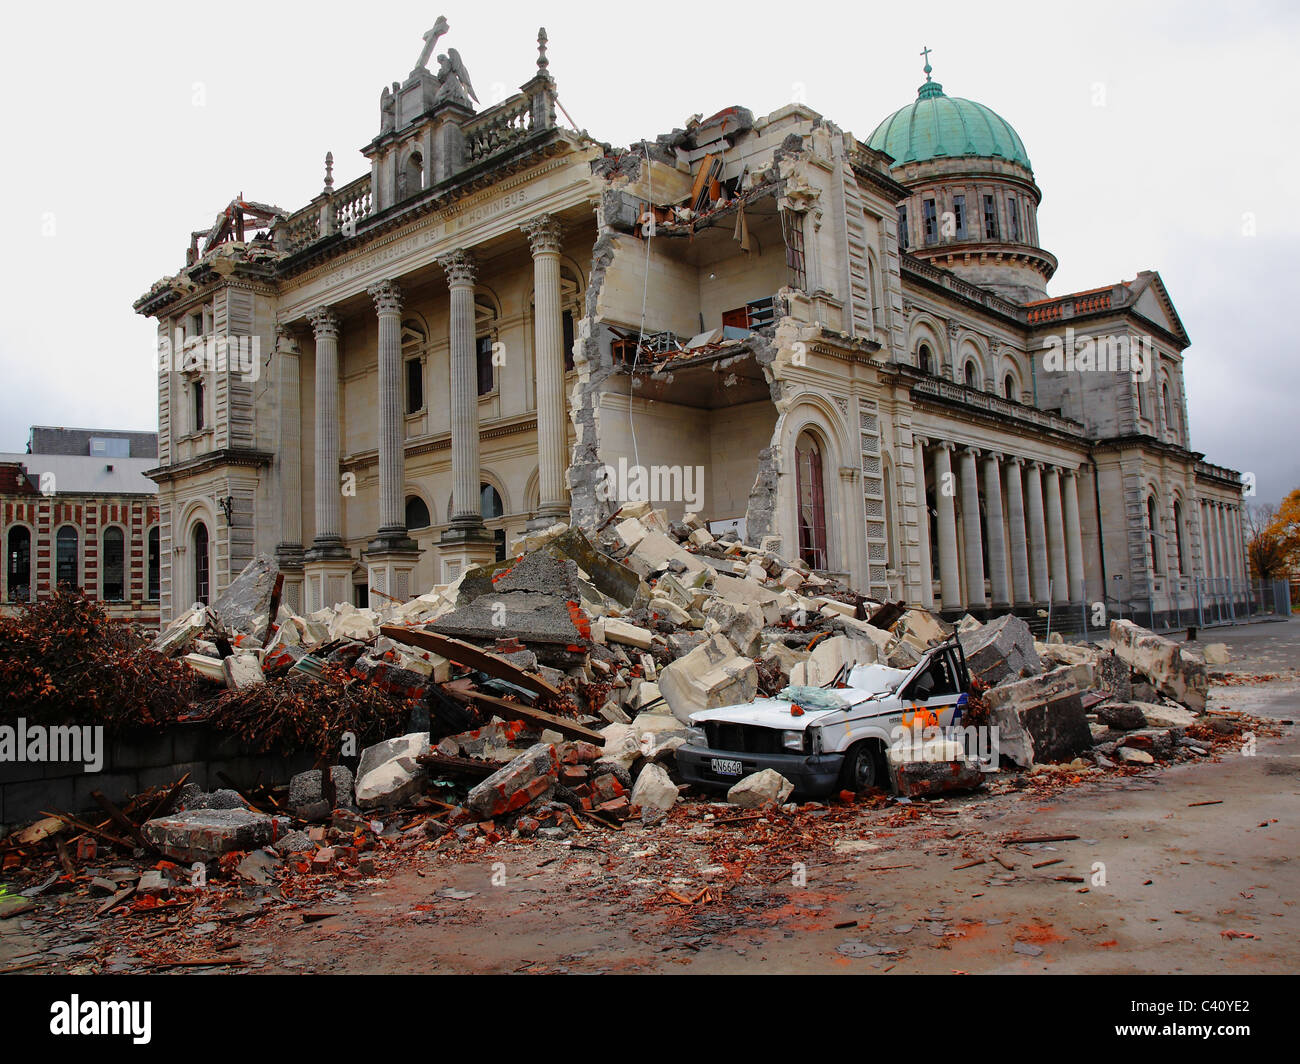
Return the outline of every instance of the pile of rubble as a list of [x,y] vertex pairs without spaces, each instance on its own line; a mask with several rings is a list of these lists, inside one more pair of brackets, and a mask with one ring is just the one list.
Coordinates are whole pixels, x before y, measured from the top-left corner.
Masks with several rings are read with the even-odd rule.
[[[775,540],[748,546],[733,535],[715,538],[694,513],[673,524],[648,504],[627,505],[592,538],[562,523],[524,538],[509,560],[469,571],[453,584],[372,611],[343,604],[299,617],[278,604],[280,579],[270,558],[258,557],[211,608],[196,607],[159,636],[155,649],[179,659],[247,705],[280,706],[282,685],[351,681],[388,699],[383,741],[360,750],[354,773],[342,762],[291,782],[287,811],[301,822],[324,822],[336,811],[363,816],[428,803],[431,788],[446,788],[423,822],[428,833],[514,830],[521,836],[662,819],[682,796],[674,752],[687,741],[691,713],[775,695],[784,689],[834,686],[853,665],[878,664],[905,671],[954,630],[928,612],[866,599],[777,553]],[[983,624],[967,616],[956,629],[976,690],[965,723],[996,725],[1004,765],[1030,769],[1052,762],[1106,768],[1209,753],[1209,746],[1188,734],[1206,705],[1207,666],[1176,644],[1123,621],[1113,623],[1110,644],[1089,646],[1036,642],[1024,620],[1008,615]],[[770,769],[737,781],[727,800],[743,808],[788,801],[793,785]],[[953,769],[941,789],[978,786],[981,773]],[[960,747],[943,759],[964,762]]]

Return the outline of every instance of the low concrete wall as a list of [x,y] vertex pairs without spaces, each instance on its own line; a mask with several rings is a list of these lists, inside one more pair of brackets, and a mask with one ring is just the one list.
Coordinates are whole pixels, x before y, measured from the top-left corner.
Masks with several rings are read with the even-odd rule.
[[44,810],[73,813],[100,811],[90,794],[97,789],[119,806],[132,795],[152,787],[171,784],[188,773],[190,781],[207,790],[226,786],[217,775],[222,772],[243,789],[259,783],[271,785],[285,784],[296,773],[312,768],[316,759],[308,753],[290,757],[254,753],[236,739],[201,723],[178,723],[162,731],[128,735],[110,743],[100,772],[90,774],[81,764],[0,762],[0,830],[10,829],[38,817]]

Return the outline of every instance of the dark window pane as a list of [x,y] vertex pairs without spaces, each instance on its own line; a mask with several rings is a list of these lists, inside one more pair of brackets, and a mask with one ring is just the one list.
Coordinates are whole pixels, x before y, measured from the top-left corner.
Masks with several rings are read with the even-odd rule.
[[575,341],[575,330],[573,312],[566,309],[562,316],[562,322],[564,357],[564,363],[566,371],[574,369],[573,349]]
[[923,226],[925,242],[931,244],[936,242],[938,234],[937,218],[935,200],[926,198],[923,202]]
[[148,600],[157,601],[160,597],[160,530],[156,527],[150,530],[148,537]]
[[422,410],[424,403],[422,381],[422,364],[417,358],[406,361],[406,388],[407,392],[406,413],[412,414]]
[[984,204],[984,226],[986,239],[998,239],[1000,234],[999,230],[995,197],[991,195],[985,195],[983,200]]
[[478,396],[486,395],[492,392],[494,388],[494,367],[492,362],[493,346],[492,336],[484,336],[477,339],[477,360]]
[[192,549],[194,553],[194,568],[195,576],[194,599],[206,605],[209,600],[210,570],[208,531],[205,524],[196,525],[192,535]]
[[429,509],[425,502],[417,496],[412,496],[407,498],[405,506],[406,518],[406,525],[408,529],[418,529],[428,527],[431,523]]
[[7,569],[8,597],[10,601],[21,602],[30,601],[30,563],[31,535],[29,530],[22,526],[15,526],[9,530],[7,546]]
[[124,542],[122,530],[115,528],[109,528],[104,531],[101,541],[102,547],[102,598],[106,601],[121,601],[125,598],[124,589]]
[[56,585],[61,586],[76,587],[78,571],[78,532],[73,526],[65,526],[59,530],[56,540]]

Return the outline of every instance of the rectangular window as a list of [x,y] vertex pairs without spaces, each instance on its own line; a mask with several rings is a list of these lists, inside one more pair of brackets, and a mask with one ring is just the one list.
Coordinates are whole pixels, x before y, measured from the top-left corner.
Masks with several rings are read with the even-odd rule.
[[406,414],[413,414],[419,412],[424,406],[422,374],[422,362],[417,358],[406,361]]
[[490,394],[494,389],[493,343],[493,338],[489,335],[477,338],[477,361],[478,395],[482,396]]
[[908,217],[906,205],[900,205],[897,209],[898,216],[899,246],[901,250],[905,251],[910,248],[910,240],[908,230]]
[[966,215],[964,195],[954,195],[953,200],[953,208],[956,231],[956,235],[959,240],[964,240],[967,238]]
[[148,597],[150,601],[158,601],[160,597],[160,529],[156,527],[150,530],[148,537],[147,555],[148,565]]
[[573,312],[569,310],[565,310],[562,315],[562,331],[564,354],[565,371],[573,370],[574,366],[573,349],[575,341],[575,330]]
[[191,336],[199,336],[203,335],[204,329],[204,318],[202,312],[198,312],[191,315]]
[[1009,196],[1007,200],[1009,235],[1011,240],[1019,242],[1021,236],[1018,203],[1014,197]]
[[748,303],[744,306],[723,312],[721,321],[724,328],[729,327],[750,330],[773,324],[775,320],[775,309],[772,297]]
[[928,198],[923,201],[923,226],[924,240],[927,245],[934,244],[938,237],[938,229],[935,200],[932,198]]
[[992,195],[983,196],[984,229],[985,239],[998,239],[1000,235],[996,207],[996,198]]
[[805,292],[807,285],[806,277],[803,223],[802,216],[782,210],[781,218],[786,254],[789,283],[792,288]]
[[205,412],[204,389],[202,384],[196,381],[192,385],[192,401],[193,409],[192,414],[193,432],[197,433],[202,431],[205,426]]

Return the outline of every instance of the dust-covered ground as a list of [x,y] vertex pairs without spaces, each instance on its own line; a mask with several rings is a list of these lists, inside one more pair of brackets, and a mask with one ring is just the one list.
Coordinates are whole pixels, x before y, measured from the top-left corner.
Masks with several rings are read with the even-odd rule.
[[[1003,775],[981,793],[936,802],[831,804],[763,815],[698,800],[680,803],[663,826],[580,831],[567,839],[440,841],[378,849],[373,876],[297,875],[263,884],[183,892],[156,909],[96,917],[104,898],[70,892],[0,926],[0,968],[44,972],[191,972],[446,973],[482,972],[939,973],[1290,973],[1300,967],[1300,828],[1300,740],[1292,723],[1281,723],[1268,734],[1237,734],[1202,761],[1104,772]],[[1291,722],[1300,699],[1300,622],[1203,631],[1203,642],[1226,642],[1233,655],[1228,681],[1211,686],[1209,708]],[[1051,842],[1023,842],[1041,836],[1078,836]]]

